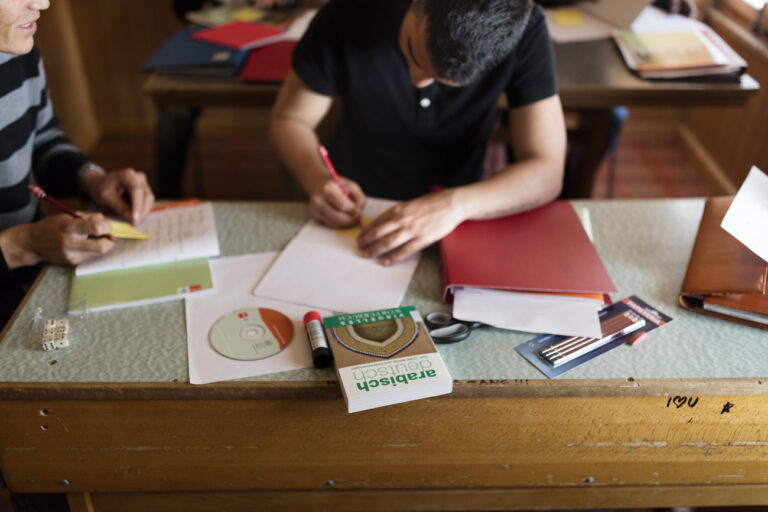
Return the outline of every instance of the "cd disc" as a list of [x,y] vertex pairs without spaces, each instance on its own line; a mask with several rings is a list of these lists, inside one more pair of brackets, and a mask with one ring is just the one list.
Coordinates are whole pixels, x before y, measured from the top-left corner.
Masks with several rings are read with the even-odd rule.
[[239,360],[256,360],[266,358],[278,353],[288,346],[293,336],[294,329],[293,324],[287,316],[275,310],[264,308],[244,308],[230,313],[219,319],[213,326],[209,335],[209,339],[212,346],[217,352],[226,357]]

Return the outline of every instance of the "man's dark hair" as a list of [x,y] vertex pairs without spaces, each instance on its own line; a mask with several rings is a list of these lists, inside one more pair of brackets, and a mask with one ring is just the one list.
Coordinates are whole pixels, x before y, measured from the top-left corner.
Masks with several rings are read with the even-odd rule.
[[520,39],[528,21],[532,6],[532,0],[419,0],[412,5],[418,16],[426,15],[428,38],[427,47],[431,61],[439,77],[463,84],[471,83],[493,68],[509,55]]

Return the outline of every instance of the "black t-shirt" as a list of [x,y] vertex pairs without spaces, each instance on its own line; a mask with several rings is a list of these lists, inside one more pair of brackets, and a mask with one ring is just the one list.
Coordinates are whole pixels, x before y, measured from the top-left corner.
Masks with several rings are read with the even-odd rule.
[[368,196],[408,199],[428,193],[433,185],[448,187],[470,183],[480,178],[485,150],[497,113],[497,99],[505,91],[511,108],[527,105],[556,94],[557,90],[552,49],[541,8],[535,6],[521,40],[508,58],[476,83],[461,87],[452,87],[436,82],[420,90],[411,84],[407,63],[398,45],[398,36],[401,23],[411,0],[331,0],[318,13],[293,53],[293,69],[308,87],[319,94],[340,97],[342,109],[341,119],[329,148],[330,155],[340,174],[358,182]]

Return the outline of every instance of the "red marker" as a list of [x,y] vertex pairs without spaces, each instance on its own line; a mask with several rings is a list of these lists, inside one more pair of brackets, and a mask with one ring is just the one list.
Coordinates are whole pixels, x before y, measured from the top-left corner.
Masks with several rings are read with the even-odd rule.
[[[327,169],[335,182],[347,199],[354,203],[354,202],[347,190],[344,186],[333,164],[330,159],[326,148],[322,144],[318,144],[318,151]],[[358,217],[356,220],[358,224],[362,226],[362,220]]]

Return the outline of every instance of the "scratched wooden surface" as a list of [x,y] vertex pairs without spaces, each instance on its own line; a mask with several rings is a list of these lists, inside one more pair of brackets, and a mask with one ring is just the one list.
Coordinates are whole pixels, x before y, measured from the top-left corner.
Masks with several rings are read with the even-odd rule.
[[[501,509],[528,508],[535,494],[556,509],[562,496],[550,492],[562,491],[573,500],[571,506],[590,506],[598,490],[609,493],[599,501],[604,507],[643,502],[637,487],[678,489],[667,497],[655,494],[649,505],[675,505],[673,497],[701,496],[689,505],[713,504],[714,494],[734,505],[758,504],[757,497],[768,490],[768,402],[761,396],[684,396],[676,397],[534,398],[435,398],[349,415],[337,399],[173,401],[0,401],[0,414],[4,419],[0,459],[9,486],[16,491],[80,493],[213,491],[334,492],[331,502],[348,491],[373,491],[382,497],[403,490],[427,495],[436,491],[459,490],[468,496],[446,510],[465,510],[472,496],[486,510],[489,498],[497,495]],[[511,497],[517,493],[531,495],[512,508]],[[732,486],[754,492],[722,494]]]

